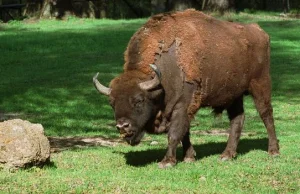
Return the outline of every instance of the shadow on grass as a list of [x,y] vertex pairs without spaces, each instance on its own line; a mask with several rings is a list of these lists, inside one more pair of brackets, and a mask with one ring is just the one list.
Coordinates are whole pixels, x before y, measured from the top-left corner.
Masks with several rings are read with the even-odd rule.
[[123,142],[122,141],[121,139],[116,139],[108,138],[100,136],[94,136],[92,137],[48,137],[50,143],[51,151],[52,153],[56,152],[60,152],[66,150],[72,150],[82,148],[101,146],[108,147],[113,147]]
[[54,162],[50,161],[50,159],[45,162],[46,163],[40,164],[28,164],[23,168],[26,169],[29,171],[31,171],[35,169],[35,167],[44,168],[49,168],[56,169],[57,167]]
[[[58,136],[75,135],[86,133],[95,133],[104,134],[113,137],[112,130],[105,130],[113,128],[107,124],[113,121],[113,114],[106,97],[99,95],[92,83],[92,78],[99,70],[100,74],[100,79],[103,84],[107,85],[112,78],[122,70],[123,58],[123,53],[130,38],[136,29],[136,23],[132,29],[120,28],[116,29],[108,28],[103,28],[99,29],[99,25],[88,29],[78,29],[70,30],[60,29],[52,31],[35,29],[10,28],[2,29],[3,40],[0,45],[1,56],[0,67],[0,114],[0,120],[5,120],[14,118],[18,118],[30,121],[36,123],[40,123],[44,126],[46,134]],[[61,23],[56,25],[61,27]]]
[[[126,159],[128,165],[139,167],[145,166],[151,163],[155,162],[159,162],[164,156],[166,152],[166,149],[151,149],[153,150],[138,151],[123,153]],[[198,145],[194,145],[194,148],[197,154],[196,159],[197,160],[214,155],[221,155],[226,146],[226,142],[220,142],[216,143],[209,143]],[[238,157],[242,155],[246,154],[252,150],[261,150],[266,151],[267,155],[268,140],[266,137],[261,139],[242,139],[239,144],[237,151],[238,153]],[[182,152],[181,148],[178,148],[177,155],[177,159],[182,163]]]

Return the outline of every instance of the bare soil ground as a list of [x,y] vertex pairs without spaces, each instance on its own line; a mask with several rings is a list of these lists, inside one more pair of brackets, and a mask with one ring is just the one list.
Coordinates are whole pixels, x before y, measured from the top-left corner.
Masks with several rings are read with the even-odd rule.
[[106,138],[98,136],[93,136],[95,137],[48,137],[50,144],[52,153],[56,152],[60,152],[68,149],[72,149],[88,147],[101,146],[109,147],[113,147],[124,142],[120,139],[114,139]]
[[[127,144],[121,138],[115,139],[102,137],[100,136],[93,136],[91,137],[48,137],[51,147],[51,151],[52,153],[59,152],[69,149],[83,148],[88,147],[95,147],[97,146],[112,147],[116,146],[120,144]],[[225,136],[228,136],[228,130],[220,129],[211,129],[213,130],[198,131],[194,131],[190,132],[193,134],[202,135]],[[244,136],[252,136],[256,134],[257,133],[246,132],[241,134]],[[152,145],[159,143],[155,141],[155,143],[151,141],[150,145],[154,144]]]

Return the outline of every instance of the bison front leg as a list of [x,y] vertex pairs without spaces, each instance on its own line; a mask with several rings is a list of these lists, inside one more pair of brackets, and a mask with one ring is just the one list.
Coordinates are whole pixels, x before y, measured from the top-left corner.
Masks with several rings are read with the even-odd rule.
[[[171,117],[169,130],[168,133],[168,145],[167,152],[163,160],[159,163],[159,167],[162,168],[171,167],[175,165],[176,165],[177,160],[176,159],[176,151],[177,147],[181,140],[182,141],[183,141],[184,152],[188,153],[192,153],[190,157],[188,158],[193,159],[192,155],[194,154],[194,151],[191,144],[189,140],[188,129],[189,131],[189,121],[187,113],[187,108],[181,104],[177,104],[175,107]],[[188,137],[188,142],[187,140]]]
[[227,160],[232,158],[236,156],[236,151],[237,147],[240,137],[243,126],[245,116],[244,115],[243,100],[243,96],[237,98],[227,110],[229,119],[230,119],[230,128],[229,137],[226,148],[222,154],[221,157],[222,160]]
[[184,136],[182,141],[183,151],[184,158],[184,162],[194,162],[195,160],[196,153],[190,141],[190,136],[189,127],[188,130]]

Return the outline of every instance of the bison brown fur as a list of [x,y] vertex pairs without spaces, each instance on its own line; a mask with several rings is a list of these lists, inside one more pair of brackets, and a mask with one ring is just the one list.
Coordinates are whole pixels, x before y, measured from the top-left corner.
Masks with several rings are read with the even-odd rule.
[[[272,155],[279,155],[279,147],[275,131],[271,101],[270,56],[270,46],[269,37],[257,24],[240,24],[218,20],[192,9],[181,12],[169,13],[154,16],[135,33],[128,44],[125,54],[124,72],[111,81],[109,88],[105,88],[94,76],[94,83],[99,92],[109,96],[110,103],[114,110],[118,130],[129,144],[134,145],[139,143],[145,132],[152,133],[168,132],[168,146],[166,155],[159,164],[161,168],[176,165],[176,146],[181,142],[183,146],[184,161],[195,161],[195,152],[190,141],[190,122],[200,107],[211,107],[217,112],[227,111],[230,122],[230,130],[227,145],[221,156],[223,160],[235,157],[237,147],[244,121],[243,96],[248,93],[252,95],[257,109],[267,129],[269,140],[268,152]],[[150,64],[154,64],[151,69]]]

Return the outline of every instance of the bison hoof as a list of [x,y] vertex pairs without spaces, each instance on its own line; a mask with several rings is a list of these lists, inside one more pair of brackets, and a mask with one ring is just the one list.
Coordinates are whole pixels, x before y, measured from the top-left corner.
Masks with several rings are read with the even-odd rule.
[[158,164],[159,168],[164,169],[162,168],[167,168],[172,167],[176,165],[176,159],[172,159],[170,158],[168,159],[164,159],[160,162]]
[[226,150],[228,151],[224,151],[220,157],[222,161],[225,161],[230,160],[236,156],[236,152],[234,151],[230,151]]
[[279,146],[277,142],[276,144],[273,144],[269,145],[268,151],[269,155],[274,156],[279,156],[280,154],[279,150]]
[[174,166],[177,164],[171,163],[167,163],[159,162],[158,165],[160,169],[169,168]]
[[270,150],[268,151],[269,155],[270,155],[274,157],[276,157],[280,155],[280,154],[279,150]]
[[195,158],[185,157],[184,160],[184,162],[189,163],[195,162]]

